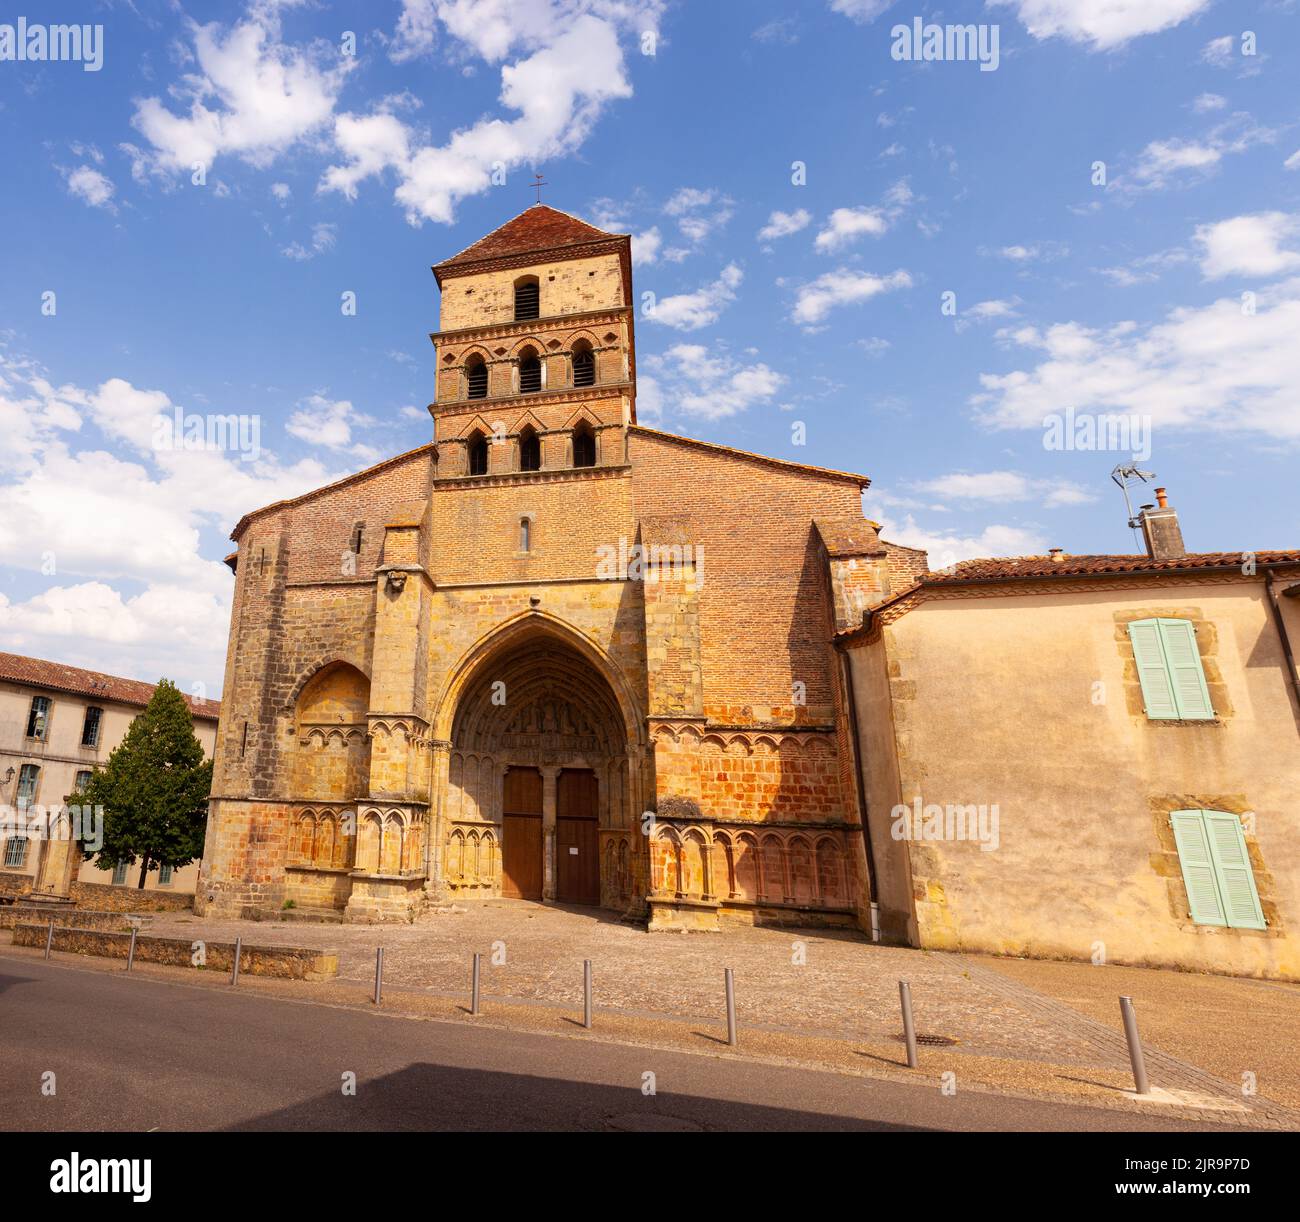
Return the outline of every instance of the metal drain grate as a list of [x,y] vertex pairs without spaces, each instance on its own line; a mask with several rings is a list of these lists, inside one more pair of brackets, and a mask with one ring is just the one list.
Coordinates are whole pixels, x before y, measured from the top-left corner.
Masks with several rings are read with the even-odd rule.
[[[955,1045],[960,1042],[957,1038],[939,1034],[927,1033],[918,1033],[915,1038],[918,1046],[939,1047],[946,1047]],[[905,1042],[905,1034],[898,1033],[894,1038],[900,1042]]]

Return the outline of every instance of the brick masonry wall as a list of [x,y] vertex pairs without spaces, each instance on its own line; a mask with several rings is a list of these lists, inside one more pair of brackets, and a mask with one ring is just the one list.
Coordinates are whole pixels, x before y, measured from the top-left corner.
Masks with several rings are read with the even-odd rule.
[[144,890],[131,886],[115,886],[74,881],[71,885],[71,896],[78,907],[94,911],[135,912],[161,912],[190,911],[193,906],[193,894],[171,894],[154,890]]

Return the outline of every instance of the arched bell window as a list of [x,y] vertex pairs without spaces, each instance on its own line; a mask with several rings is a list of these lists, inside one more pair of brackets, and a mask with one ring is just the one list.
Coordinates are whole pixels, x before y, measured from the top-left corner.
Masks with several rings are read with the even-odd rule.
[[595,435],[590,426],[584,422],[574,429],[572,445],[573,449],[573,467],[590,467],[596,465],[596,440]]
[[538,471],[541,467],[541,447],[540,438],[536,431],[530,426],[526,425],[519,433],[519,467],[521,471]]
[[488,372],[486,363],[481,355],[474,354],[466,362],[465,368],[466,374],[467,398],[472,399],[486,398],[488,383]]
[[541,392],[542,384],[542,376],[541,363],[537,353],[531,349],[526,349],[521,355],[519,362],[519,392],[525,394]]
[[595,364],[594,353],[589,343],[585,341],[578,341],[574,347],[572,357],[573,383],[574,387],[588,387],[595,384]]
[[477,430],[471,435],[468,444],[468,474],[473,475],[485,475],[488,471],[488,439],[481,431]]
[[516,280],[514,287],[514,317],[516,321],[535,319],[539,318],[540,296],[539,279],[535,276],[525,276]]

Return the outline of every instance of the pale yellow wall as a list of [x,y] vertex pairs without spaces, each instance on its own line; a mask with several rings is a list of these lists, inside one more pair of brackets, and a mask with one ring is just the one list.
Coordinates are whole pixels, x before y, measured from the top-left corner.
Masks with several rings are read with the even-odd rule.
[[514,284],[521,276],[536,275],[539,281],[541,317],[622,307],[624,303],[619,255],[612,253],[589,258],[572,259],[445,279],[441,299],[440,330],[449,331],[496,322],[514,322]]
[[[930,947],[1089,959],[1100,952],[1111,962],[1177,965],[1195,969],[1300,978],[1300,735],[1286,680],[1279,637],[1257,582],[1170,584],[1157,588],[954,599],[924,603],[885,629],[902,802],[999,805],[1000,847],[987,853],[974,843],[912,843],[909,848],[921,943]],[[1179,806],[1254,812],[1256,834],[1247,836],[1270,929],[1266,933],[1195,926],[1188,917],[1180,875],[1168,852],[1167,810]],[[1150,723],[1142,712],[1123,621],[1146,614],[1193,617],[1219,722],[1211,724]],[[859,718],[884,717],[868,692],[859,691]],[[856,675],[868,669],[868,646],[853,649]]]
[[[41,770],[33,802],[48,809],[63,805],[64,798],[75,790],[76,773],[103,765],[141,709],[135,706],[0,682],[0,802],[13,806],[22,764],[37,764]],[[44,742],[25,737],[32,699],[39,694],[51,700],[47,735]],[[195,862],[174,872],[172,882],[165,888],[158,888],[157,871],[151,871],[145,888],[193,893],[200,863]],[[80,745],[86,710],[93,705],[103,709],[98,747],[84,748]],[[3,845],[0,845],[0,872],[33,876],[41,862],[42,845],[34,841],[28,847],[25,864],[20,871],[4,866]],[[211,757],[215,743],[216,721],[196,719],[193,728],[206,756]],[[80,882],[111,883],[112,872],[83,861],[77,877]],[[128,885],[134,886],[139,872],[128,868]],[[13,780],[6,784],[3,776],[11,765],[16,771]]]

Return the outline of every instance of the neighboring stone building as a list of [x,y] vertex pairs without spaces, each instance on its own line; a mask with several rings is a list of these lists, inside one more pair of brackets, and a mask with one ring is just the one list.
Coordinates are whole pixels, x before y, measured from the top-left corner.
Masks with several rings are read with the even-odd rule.
[[1142,510],[1148,555],[1064,555],[964,562],[944,572],[924,573],[869,611],[862,625],[837,637],[850,662],[862,751],[880,924],[886,939],[932,948],[1180,967],[1259,976],[1300,979],[1300,754],[1300,551],[1186,555],[1174,512],[1160,489],[1159,505]]
[[[104,764],[153,693],[154,685],[19,655],[0,652],[0,804],[10,812],[41,811],[53,815],[89,772]],[[105,869],[81,859],[79,848],[67,839],[40,839],[22,834],[17,818],[6,821],[0,840],[0,894],[87,897],[99,886],[136,887],[139,869]],[[199,869],[197,861],[179,869],[150,871],[145,890],[193,894]],[[221,703],[186,697],[194,719],[194,731],[206,754],[212,755]]]
[[509,895],[597,905],[665,927],[717,928],[720,918],[869,925],[869,886],[842,664],[831,641],[918,562],[917,554],[885,547],[860,511],[865,477],[742,452],[637,425],[631,241],[539,204],[433,269],[442,293],[432,442],[325,488],[248,514],[235,528],[237,577],[208,838],[196,905],[211,914],[256,915],[294,906],[344,911],[352,919],[403,919],[449,899]]

